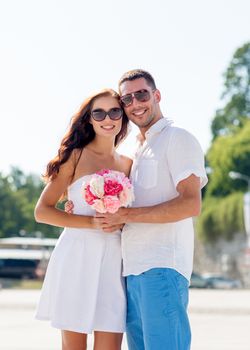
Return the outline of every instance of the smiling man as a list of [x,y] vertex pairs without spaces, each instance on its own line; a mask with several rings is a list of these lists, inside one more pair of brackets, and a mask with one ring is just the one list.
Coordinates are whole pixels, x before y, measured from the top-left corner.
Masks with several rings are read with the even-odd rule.
[[191,336],[190,327],[187,313],[189,280],[192,272],[194,235],[192,217],[199,215],[201,206],[201,188],[207,183],[207,179],[204,166],[204,156],[198,141],[188,132],[183,129],[172,126],[170,121],[162,115],[160,107],[161,95],[152,76],[147,72],[139,69],[127,72],[120,78],[119,87],[122,103],[129,119],[139,127],[138,146],[131,172],[131,178],[135,193],[135,200],[132,208],[120,208],[116,214],[98,214],[96,219],[102,226],[125,223],[122,236],[123,273],[127,281],[127,333],[129,350],[190,350]]

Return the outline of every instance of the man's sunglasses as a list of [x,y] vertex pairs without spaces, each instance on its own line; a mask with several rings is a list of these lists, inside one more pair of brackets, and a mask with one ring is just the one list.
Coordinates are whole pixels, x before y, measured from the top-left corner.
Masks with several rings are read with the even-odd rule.
[[91,116],[94,120],[100,122],[98,121],[102,121],[106,118],[107,114],[111,120],[119,120],[123,115],[123,111],[122,109],[117,107],[118,108],[112,108],[108,111],[106,111],[102,109],[96,109],[91,111]]
[[126,107],[130,106],[133,102],[134,97],[137,101],[141,102],[145,102],[149,101],[150,97],[150,92],[147,90],[143,89],[138,91],[137,91],[133,93],[125,95],[120,97],[120,100],[123,106]]

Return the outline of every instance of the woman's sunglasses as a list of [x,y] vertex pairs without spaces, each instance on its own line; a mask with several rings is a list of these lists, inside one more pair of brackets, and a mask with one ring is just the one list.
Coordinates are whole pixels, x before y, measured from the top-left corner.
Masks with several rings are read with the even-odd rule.
[[102,109],[96,109],[91,111],[91,116],[94,120],[100,122],[98,121],[102,121],[106,118],[107,114],[111,120],[119,120],[123,115],[123,111],[122,109],[117,107],[118,108],[112,108],[108,111],[106,111]]
[[120,100],[123,106],[126,107],[130,106],[133,102],[134,97],[137,101],[142,102],[147,102],[150,98],[150,92],[147,90],[143,89],[130,94],[125,95],[120,97]]

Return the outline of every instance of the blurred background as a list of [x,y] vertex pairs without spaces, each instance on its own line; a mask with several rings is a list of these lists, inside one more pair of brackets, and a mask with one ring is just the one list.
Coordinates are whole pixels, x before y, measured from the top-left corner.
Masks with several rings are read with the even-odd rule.
[[[0,283],[2,290],[16,288],[21,289],[40,288],[49,258],[61,230],[55,227],[35,223],[33,216],[34,207],[44,185],[41,178],[48,161],[56,155],[61,140],[69,124],[70,119],[86,96],[103,87],[117,88],[117,83],[123,72],[136,68],[146,69],[152,74],[162,95],[161,106],[165,117],[173,120],[175,125],[186,129],[195,135],[201,144],[205,154],[209,182],[203,192],[203,210],[199,218],[195,220],[195,244],[194,271],[191,282],[191,288],[234,290],[249,290],[250,286],[250,29],[249,22],[250,4],[247,0],[191,1],[146,0],[128,1],[111,0],[101,1],[12,0],[0,3],[0,58],[0,110],[1,126],[0,149]],[[130,134],[118,150],[128,155],[132,154],[137,128],[132,126]]]

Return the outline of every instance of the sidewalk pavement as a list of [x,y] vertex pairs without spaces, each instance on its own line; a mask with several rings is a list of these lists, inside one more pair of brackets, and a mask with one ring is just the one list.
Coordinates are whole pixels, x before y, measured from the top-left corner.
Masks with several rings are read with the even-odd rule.
[[250,290],[236,289],[231,290],[199,289],[190,289],[189,313],[219,314],[244,315],[250,315]]
[[[249,350],[250,299],[250,290],[204,290],[190,289],[190,297],[189,312],[193,336],[192,345],[192,350]],[[58,330],[50,326],[49,322],[37,322],[34,318],[34,312],[40,293],[38,290],[25,290],[3,289],[0,292],[0,323],[1,343],[0,348],[4,350],[60,350],[61,346],[61,341],[60,334]],[[93,335],[88,336],[88,349],[93,349]],[[121,350],[128,350],[126,341],[125,335]]]

